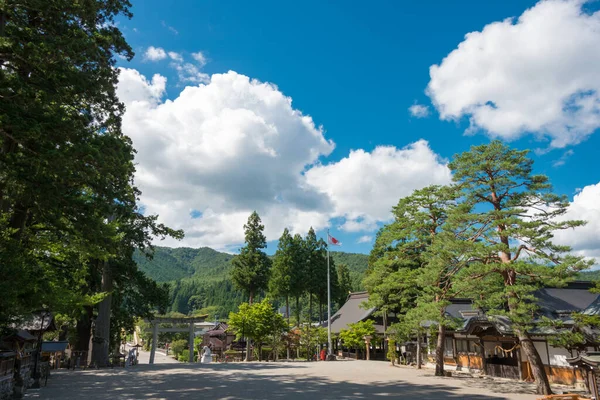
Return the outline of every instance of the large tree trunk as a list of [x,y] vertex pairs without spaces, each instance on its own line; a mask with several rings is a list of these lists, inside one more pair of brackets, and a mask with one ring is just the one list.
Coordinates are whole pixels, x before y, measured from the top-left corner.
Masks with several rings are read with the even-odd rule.
[[312,356],[310,338],[310,331],[312,324],[312,293],[309,293],[309,307],[308,326],[308,330],[309,334],[308,334],[307,355],[307,359],[312,362]]
[[[301,316],[299,300],[299,296],[296,296],[296,311],[297,325],[297,329],[300,330],[301,328]],[[298,346],[296,348],[297,358],[300,358],[300,346],[298,342]]]
[[552,394],[551,388],[549,382],[542,360],[527,332],[518,328],[513,328],[518,337],[522,348],[527,356],[533,377],[535,381],[538,394],[547,395]]
[[389,345],[387,335],[387,313],[388,315],[387,308],[385,308],[383,314],[383,327],[384,335],[383,346],[383,350],[384,358],[387,354],[388,346]]
[[422,352],[421,345],[421,334],[419,331],[417,334],[417,352],[416,356],[417,360],[416,361],[416,365],[417,369],[421,369],[421,357],[422,359],[421,352]]
[[112,300],[113,280],[109,261],[104,261],[102,269],[102,278],[101,291],[108,294],[99,305],[98,315],[95,326],[92,353],[92,363],[100,367],[104,367],[109,365],[110,324],[111,316],[111,304]]
[[319,324],[320,326],[323,320],[323,303],[320,299],[319,302]]
[[[250,338],[246,337],[246,354],[245,361],[251,361],[252,357],[250,350]],[[249,305],[251,305],[253,304],[254,292],[251,290],[249,293]]]
[[77,321],[76,325],[77,337],[73,350],[78,351],[89,351],[89,344],[91,336],[91,317],[93,314],[93,310],[91,306],[85,306],[85,314],[80,317]]
[[438,333],[436,349],[436,361],[435,376],[444,376],[444,362],[445,332],[446,330],[444,325],[440,323],[438,327]]
[[[289,336],[290,324],[290,314],[289,299],[289,295],[287,295],[286,298],[286,306],[287,326],[287,330]],[[287,346],[287,360],[291,359],[290,358],[290,342],[289,337],[288,335]]]

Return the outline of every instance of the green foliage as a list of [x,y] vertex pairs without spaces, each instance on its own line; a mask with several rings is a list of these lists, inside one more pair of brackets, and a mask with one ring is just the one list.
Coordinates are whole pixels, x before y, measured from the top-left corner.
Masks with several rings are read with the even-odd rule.
[[[186,349],[181,352],[181,353],[177,358],[178,361],[183,362],[189,362],[189,353],[190,353],[188,349]],[[197,362],[198,358],[198,354],[194,353],[194,362]]]
[[[454,179],[460,187],[468,207],[458,208],[450,218],[456,234],[448,237],[444,244],[451,248],[459,247],[470,258],[468,274],[462,282],[466,284],[465,290],[485,299],[477,304],[496,313],[507,313],[513,323],[526,329],[531,321],[531,314],[535,309],[532,294],[541,285],[562,285],[580,270],[590,266],[582,258],[570,255],[568,246],[555,245],[552,241],[554,231],[573,228],[583,225],[583,221],[557,220],[566,210],[568,203],[565,197],[554,194],[547,176],[532,174],[533,161],[527,158],[527,151],[512,150],[497,140],[488,145],[475,146],[469,151],[458,155],[450,164]],[[464,243],[470,245],[466,249]]]
[[[135,247],[152,255],[152,238],[169,236],[180,238],[183,234],[157,223],[157,217],[143,214],[136,204],[141,192],[133,185],[134,151],[131,142],[121,131],[121,118],[125,107],[117,100],[116,91],[119,69],[115,68],[115,55],[131,59],[133,53],[114,22],[118,19],[131,16],[128,1],[8,0],[0,2],[0,105],[2,112],[0,119],[0,255],[0,326],[5,326],[35,310],[49,309],[77,321],[77,328],[70,333],[89,333],[90,319],[99,307],[96,333],[101,329],[104,333],[95,337],[115,344],[121,340],[122,330],[131,331],[136,317],[147,317],[167,303],[167,290],[140,273],[132,259]],[[88,337],[77,337],[73,342],[87,349]]]
[[338,291],[338,292],[335,300],[340,308],[346,301],[348,295],[352,290],[352,281],[350,276],[350,272],[346,264],[338,264],[337,267]]
[[373,336],[376,332],[374,325],[374,321],[370,320],[360,321],[356,323],[349,324],[349,329],[345,329],[340,331],[339,336],[345,346],[349,348],[357,349],[365,347],[365,341],[364,337],[368,335]]
[[188,346],[188,341],[184,339],[180,339],[182,340],[177,340],[173,341],[170,345],[170,349],[172,350],[173,354],[176,358],[180,358],[179,357],[182,353]]
[[288,298],[292,292],[292,276],[294,272],[294,268],[298,262],[297,258],[294,251],[293,239],[286,227],[283,233],[279,240],[278,247],[273,259],[273,267],[269,284],[269,292],[275,297],[284,298]]
[[393,365],[394,364],[398,356],[396,350],[396,342],[394,339],[390,339],[388,342],[387,354],[386,355],[387,359],[391,361]]
[[247,303],[241,304],[237,313],[230,313],[229,320],[229,325],[235,332],[238,339],[245,337],[252,339],[256,346],[260,360],[262,356],[262,347],[264,343],[273,345],[277,348],[281,345],[282,341],[281,335],[288,329],[287,324],[281,315],[277,313],[273,306],[267,298],[262,301],[251,305]]
[[227,279],[232,268],[231,262],[234,256],[228,254],[219,252],[207,247],[204,247],[195,249],[183,247],[179,248],[156,247],[153,257],[149,260],[141,251],[136,251],[134,255],[134,259],[138,264],[140,269],[157,282],[165,282],[194,277],[207,282],[220,281]]
[[316,327],[305,323],[300,330],[299,340],[300,346],[305,347],[311,345],[316,347],[327,344],[328,340],[328,333],[326,328],[322,327]]
[[352,283],[351,292],[360,291],[364,290],[363,282],[363,278],[368,266],[369,255],[354,253],[347,253],[339,251],[330,251],[330,256],[336,265],[343,264],[347,265],[348,269],[349,269]]
[[[456,271],[446,265],[438,254],[432,252],[428,258],[425,254],[435,241],[447,219],[448,208],[455,202],[456,194],[452,188],[437,186],[431,186],[413,192],[410,196],[400,199],[398,205],[393,208],[394,221],[381,229],[378,233],[375,244],[370,256],[371,262],[363,283],[370,293],[369,305],[378,308],[381,313],[393,312],[402,315],[418,306],[425,307],[434,313],[427,319],[439,320],[444,318],[445,301],[454,294],[451,290],[451,278]],[[431,308],[432,303],[438,304]],[[425,310],[418,312],[422,315]]]
[[[156,246],[153,257],[148,258],[140,251],[134,252],[134,259],[138,264],[140,269],[152,279],[158,282],[163,282],[173,279],[169,284],[170,292],[169,299],[170,309],[185,314],[191,314],[200,313],[200,309],[213,306],[218,308],[209,313],[212,317],[218,315],[221,319],[236,309],[244,300],[243,293],[233,287],[230,277],[233,255],[221,253],[206,247],[197,249],[183,248],[169,248]],[[349,260],[354,269],[350,268],[351,285],[350,289],[333,294],[332,300],[339,301],[340,306],[345,301],[348,291],[354,291],[363,287],[355,283],[361,281],[367,265],[367,256],[362,254],[356,254],[337,252],[330,252],[332,262],[331,266],[332,276],[335,270],[338,260]],[[303,238],[299,235],[295,235],[292,239],[292,251],[294,255],[295,262],[289,278],[290,290],[290,297],[295,298],[299,294],[301,306],[305,306],[301,295],[305,292],[305,263],[299,261],[302,257]],[[290,308],[295,308],[293,301]],[[273,256],[273,263],[277,258]]]
[[270,273],[271,261],[262,249],[266,248],[266,238],[263,233],[264,228],[257,213],[253,212],[244,226],[245,234],[245,246],[241,249],[240,254],[234,257],[233,262],[233,269],[231,272],[231,279],[236,287],[248,294],[250,303],[252,303],[255,295],[259,292],[267,288]]
[[229,325],[236,333],[238,339],[245,337],[252,339],[258,343],[262,343],[269,335],[281,333],[287,329],[287,325],[281,315],[277,313],[273,306],[267,298],[262,301],[253,304],[243,303],[241,304],[237,313],[233,312],[229,314]]
[[600,281],[600,270],[596,270],[592,271],[587,271],[579,272],[577,276],[578,281],[579,280],[588,281]]

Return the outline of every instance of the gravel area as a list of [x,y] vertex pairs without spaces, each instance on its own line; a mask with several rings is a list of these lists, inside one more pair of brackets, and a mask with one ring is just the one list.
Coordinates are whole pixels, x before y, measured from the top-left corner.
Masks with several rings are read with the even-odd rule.
[[114,369],[63,371],[54,372],[46,387],[28,393],[27,398],[104,400],[113,399],[198,399],[202,398],[223,399],[311,399],[359,399],[384,397],[407,399],[470,399],[474,400],[499,399],[532,400],[539,397],[530,393],[534,386],[510,381],[499,381],[468,377],[451,377],[441,378],[433,376],[433,371],[426,369],[420,371],[407,367],[391,367],[389,363],[373,361],[338,361],[336,362],[244,363],[212,364],[208,365],[175,363],[150,365],[140,364],[134,367]]

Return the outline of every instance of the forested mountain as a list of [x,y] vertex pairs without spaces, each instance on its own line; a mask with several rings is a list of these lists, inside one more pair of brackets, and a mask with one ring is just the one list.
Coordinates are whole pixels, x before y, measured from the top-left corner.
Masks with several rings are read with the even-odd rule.
[[[233,287],[230,277],[232,255],[220,252],[207,247],[197,248],[177,248],[157,247],[153,259],[149,260],[142,254],[137,252],[134,257],[140,269],[157,282],[169,282],[171,289],[170,295],[171,307],[170,311],[180,312],[185,314],[203,311],[209,308],[211,314],[217,314],[222,318],[226,318],[230,311],[235,310],[240,303],[246,300],[245,295]],[[368,255],[342,252],[330,252],[335,265],[343,263],[349,267],[354,291],[363,290],[362,281],[368,262]],[[600,271],[589,271],[580,273],[578,279],[585,280],[600,280]]]
[[[217,314],[222,318],[226,317],[230,312],[236,309],[238,304],[246,300],[245,295],[233,287],[230,277],[232,255],[220,252],[207,247],[197,248],[178,248],[156,247],[154,257],[150,260],[138,251],[134,256],[135,261],[146,275],[158,282],[169,282],[171,289],[170,296],[171,306],[169,310],[186,314],[203,311],[210,307],[210,313]],[[336,265],[343,263],[349,266],[354,290],[362,290],[362,278],[367,267],[368,256],[364,254],[337,252],[331,252],[332,261]]]
[[196,248],[198,249],[184,247],[178,248],[156,247],[154,255],[152,259],[147,259],[141,252],[136,252],[134,258],[141,270],[157,282],[165,282],[192,277],[201,278],[205,281],[217,281],[222,280],[227,277],[231,267],[230,263],[233,255],[219,252],[208,247]]

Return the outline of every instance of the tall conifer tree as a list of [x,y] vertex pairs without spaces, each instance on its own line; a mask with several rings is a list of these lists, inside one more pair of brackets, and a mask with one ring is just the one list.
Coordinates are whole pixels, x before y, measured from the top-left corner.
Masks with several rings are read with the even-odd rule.
[[543,363],[528,333],[532,322],[531,314],[536,310],[534,290],[546,285],[562,285],[575,273],[589,265],[580,258],[569,254],[570,247],[557,245],[552,242],[554,231],[572,228],[583,225],[583,221],[561,220],[569,204],[565,197],[554,194],[547,176],[533,174],[533,161],[527,157],[528,151],[513,150],[499,141],[494,141],[487,145],[473,146],[470,151],[457,155],[450,164],[455,182],[461,187],[463,199],[474,207],[466,209],[458,209],[450,218],[460,234],[447,236],[443,246],[466,253],[470,259],[467,276],[461,282],[476,295],[477,303],[491,315],[506,315],[511,321],[513,330],[527,357],[539,394],[549,394],[551,391]]

